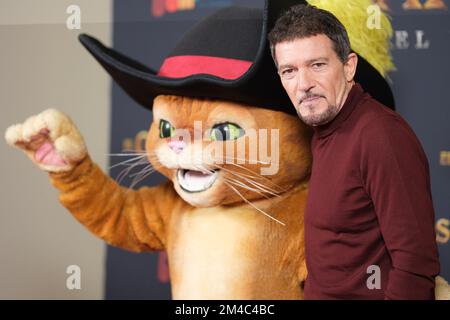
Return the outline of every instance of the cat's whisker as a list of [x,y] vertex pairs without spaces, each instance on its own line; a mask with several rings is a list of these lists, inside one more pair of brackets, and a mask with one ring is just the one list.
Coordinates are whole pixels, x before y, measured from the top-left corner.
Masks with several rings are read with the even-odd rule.
[[269,193],[275,196],[280,197],[280,193],[273,189],[268,186],[262,184],[255,181],[248,180],[251,184],[258,188],[261,188],[265,190]]
[[237,180],[229,178],[225,178],[225,180],[232,184],[233,184],[247,190],[258,193],[259,194],[268,199],[269,199],[269,196],[266,195],[262,192],[261,191],[254,188],[252,188],[245,184]]
[[129,188],[129,189],[133,189],[136,185],[147,177],[155,171],[155,170],[150,164],[138,173],[140,174],[138,175],[133,179],[132,183]]
[[[152,160],[153,162],[160,163],[158,158],[155,152],[142,151],[128,150],[123,150],[128,152],[118,153],[114,153],[108,154],[109,156],[126,157],[133,157],[130,159],[128,159],[115,164],[108,169],[111,169],[121,165],[129,167],[123,170],[123,171],[119,173],[116,180],[120,182],[131,170],[138,165],[144,164],[148,162],[148,160]],[[137,161],[137,163],[132,163]]]
[[[270,165],[271,164],[270,162],[266,162],[258,160],[253,160],[245,159],[234,157],[224,157],[225,160],[241,161],[250,163],[251,160],[252,164],[254,162],[258,164]],[[227,161],[226,163],[228,163]]]
[[[123,150],[126,152],[120,153],[114,153],[108,154],[108,156],[117,157],[133,157],[113,165],[108,169],[111,169],[120,166],[126,166],[116,177],[116,181],[120,184],[125,177],[128,176],[133,179],[130,186],[127,191],[128,192],[133,189],[136,185],[147,177],[151,174],[157,170],[155,169],[162,166],[156,153],[154,152],[141,151],[129,150]],[[130,175],[131,171],[139,165],[147,165],[138,172],[131,174]],[[153,163],[149,163],[150,159]]]
[[142,181],[153,173],[157,170],[153,165],[149,163],[149,164],[140,171],[139,172],[132,175],[130,175],[130,177],[134,177],[132,182],[128,189],[127,188],[127,193],[131,191],[138,183]]
[[[234,165],[247,169],[247,171],[251,172],[257,175],[258,176],[251,176],[254,178],[261,178],[266,179],[270,181],[271,180],[264,176],[263,176],[252,170],[236,163],[236,159],[238,161],[245,161],[249,162],[249,160],[237,158],[230,158],[225,157],[225,163],[223,164],[229,164]],[[270,165],[270,163],[268,162],[263,162],[258,160],[254,160],[252,161],[256,161],[257,164],[261,164]],[[215,161],[221,161],[224,159],[220,158],[219,159],[215,159]],[[228,160],[232,160],[233,161],[228,161]]]
[[118,157],[125,156],[123,157],[128,156],[144,156],[147,154],[145,153],[118,153],[116,154],[105,154],[108,156],[116,156]]
[[[245,173],[241,172],[238,173],[241,175],[249,178],[260,179],[259,177]],[[224,168],[222,167],[216,166],[219,168]],[[225,167],[224,170],[226,170]]]
[[128,168],[126,168],[120,172],[118,176],[116,181],[120,184],[121,182],[125,177],[127,175],[137,166],[146,164],[148,162],[146,158],[142,158],[144,159],[140,159],[137,163],[131,164],[128,165]]
[[[266,198],[270,198],[259,190],[261,190],[262,189],[260,187],[256,187],[260,189],[258,190],[247,185],[241,181],[235,179],[229,178],[225,178],[223,182],[242,198],[245,202],[249,204],[262,213],[267,216],[284,226],[285,224],[269,215],[269,214],[257,207],[242,195],[236,188],[231,185],[232,184],[239,186],[250,191],[256,192],[256,193],[260,194]],[[214,171],[200,164],[194,166],[198,169],[199,169],[203,171],[207,171],[213,173]],[[238,176],[240,175],[227,169],[224,170],[234,174]],[[213,164],[213,166],[218,167],[216,168],[225,169],[217,165]],[[247,178],[239,177],[244,179],[248,182],[250,182]],[[268,192],[269,191],[263,190],[262,191]]]
[[[122,151],[126,153],[142,154],[146,154],[150,152],[146,150],[142,150],[128,149],[123,149]],[[151,152],[153,152],[152,150]]]
[[251,184],[255,187],[262,191],[278,197],[280,196],[278,192],[277,191],[272,189],[269,187],[256,182],[241,175],[241,173],[238,173],[234,171],[215,165],[213,165],[220,169],[225,171],[241,179],[242,179]]
[[254,171],[244,166],[236,164],[237,163],[229,163],[227,164],[233,165],[237,167],[250,172],[257,175],[258,177],[256,178],[261,179],[263,179],[267,181],[273,185],[275,187],[279,188],[279,191],[276,191],[280,193],[287,191],[287,190],[276,184],[265,176],[261,175]]
[[130,159],[125,160],[115,164],[109,167],[109,169],[115,168],[115,167],[128,164],[128,163],[133,162],[140,160],[144,158],[144,156],[137,156],[135,157],[134,157]]
[[[277,190],[270,190],[271,188],[241,176],[241,174],[214,164],[211,164],[215,167],[219,169],[222,169],[227,172],[253,185],[255,188],[250,187],[249,185],[245,184],[245,182],[234,179],[233,180],[238,183],[242,187],[248,190],[255,192],[262,195],[267,198],[269,197],[263,193],[267,193],[276,197],[280,197],[280,195],[275,191]],[[213,170],[209,169],[204,166],[200,165],[196,165],[195,167],[201,171],[206,171],[211,173],[215,172]]]
[[124,150],[124,152],[119,153],[115,153],[105,154],[108,156],[124,157],[129,156],[143,156],[154,157],[156,156],[156,152],[152,151],[142,151],[128,150]]
[[153,166],[150,164],[149,164],[146,166],[140,171],[129,175],[130,178],[133,178],[141,174],[143,170],[144,171],[145,171],[149,169],[150,167],[153,171],[154,170]]
[[250,201],[243,196],[235,187],[228,183],[229,182],[224,181],[225,184],[229,187],[237,194],[247,203],[254,208],[259,212],[263,214],[267,217],[284,226],[285,226],[285,223],[275,218],[263,210],[259,208]]
[[145,164],[148,162],[144,159],[138,159],[134,161],[136,162],[123,164],[123,165],[125,168],[117,175],[117,179],[121,179],[122,175],[126,175],[136,166]]
[[249,179],[243,178],[246,182],[250,183],[254,187],[261,191],[277,197],[279,197],[281,196],[277,193],[268,189],[264,188],[265,187],[257,184],[253,181]]

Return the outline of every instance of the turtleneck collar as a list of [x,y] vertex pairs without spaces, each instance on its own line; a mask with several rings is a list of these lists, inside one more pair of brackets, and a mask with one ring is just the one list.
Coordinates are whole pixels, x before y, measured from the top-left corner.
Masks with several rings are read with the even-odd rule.
[[360,84],[355,83],[350,90],[347,97],[345,102],[341,109],[334,119],[327,123],[323,125],[317,126],[312,127],[316,135],[320,138],[327,136],[333,132],[342,125],[352,112],[355,108],[364,93],[364,91]]

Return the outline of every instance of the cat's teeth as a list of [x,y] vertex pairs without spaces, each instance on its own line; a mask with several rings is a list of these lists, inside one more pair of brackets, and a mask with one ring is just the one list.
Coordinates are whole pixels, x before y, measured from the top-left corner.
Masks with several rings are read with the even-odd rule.
[[184,190],[188,192],[200,192],[205,190],[211,187],[216,180],[218,176],[218,170],[211,173],[204,173],[199,171],[179,169],[177,173],[177,177],[180,187]]

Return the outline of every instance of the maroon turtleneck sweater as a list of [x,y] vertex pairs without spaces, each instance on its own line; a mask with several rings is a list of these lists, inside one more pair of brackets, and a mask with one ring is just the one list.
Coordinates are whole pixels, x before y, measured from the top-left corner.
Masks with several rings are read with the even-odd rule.
[[[434,212],[431,195],[428,162],[420,143],[410,127],[399,115],[379,103],[356,84],[352,88],[342,108],[336,117],[326,125],[315,127],[312,143],[313,165],[305,216],[305,237],[308,274],[305,285],[305,299],[434,299],[434,278],[440,271],[434,228]],[[379,290],[376,281],[377,274],[380,275]]]

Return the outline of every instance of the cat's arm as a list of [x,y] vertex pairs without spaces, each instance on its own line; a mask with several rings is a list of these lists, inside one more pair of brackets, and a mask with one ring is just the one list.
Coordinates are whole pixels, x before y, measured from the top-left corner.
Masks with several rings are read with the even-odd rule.
[[169,221],[171,211],[176,197],[170,182],[154,187],[143,187],[136,191],[121,187],[112,179],[103,173],[101,169],[88,156],[71,171],[64,173],[49,173],[53,185],[60,190],[60,201],[74,216],[78,220],[97,236],[105,240],[108,244],[132,251],[139,252],[153,250],[163,250],[166,244],[165,233],[165,227]]
[[116,182],[106,175],[102,171],[96,164],[91,161],[80,133],[70,119],[61,112],[54,110],[47,110],[42,113],[29,119],[23,123],[8,128],[5,136],[8,143],[23,150],[34,163],[43,170],[48,171],[53,185],[60,190],[60,201],[75,217],[79,221],[97,236],[103,239],[109,244],[133,251],[163,250],[166,243],[165,228],[170,218],[170,214],[177,201],[176,194],[169,182],[160,186],[149,188],[142,188],[136,191],[120,187]]

